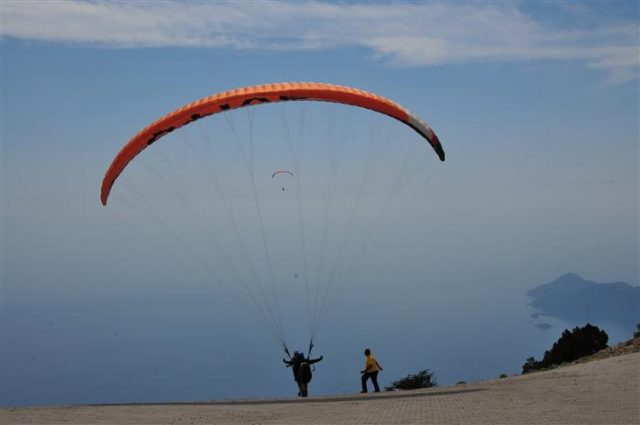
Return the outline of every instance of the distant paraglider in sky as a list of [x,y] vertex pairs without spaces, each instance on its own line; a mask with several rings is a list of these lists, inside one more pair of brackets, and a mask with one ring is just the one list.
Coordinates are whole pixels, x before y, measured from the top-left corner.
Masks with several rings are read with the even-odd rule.
[[[294,177],[294,175],[291,171],[285,170],[277,170],[272,174],[272,178],[274,178],[279,175],[288,175],[292,177]],[[282,186],[282,191],[285,191],[285,186]]]

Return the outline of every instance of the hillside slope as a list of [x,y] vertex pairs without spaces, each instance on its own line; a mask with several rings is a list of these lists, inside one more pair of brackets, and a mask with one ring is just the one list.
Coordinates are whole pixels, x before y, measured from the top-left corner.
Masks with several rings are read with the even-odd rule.
[[545,371],[490,381],[416,391],[361,395],[357,394],[321,398],[273,400],[249,400],[230,402],[179,403],[99,406],[80,406],[37,408],[13,408],[0,411],[0,424],[182,424],[319,424],[429,424],[560,424],[640,424],[640,351],[626,354],[615,355]]

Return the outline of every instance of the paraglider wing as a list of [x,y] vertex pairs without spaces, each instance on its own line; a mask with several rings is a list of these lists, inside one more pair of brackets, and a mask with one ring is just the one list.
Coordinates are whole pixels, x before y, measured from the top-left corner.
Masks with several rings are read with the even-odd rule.
[[291,171],[285,170],[277,170],[272,174],[272,178],[273,178],[277,175],[283,174],[287,174],[291,176],[295,176],[294,175]]
[[392,117],[411,127],[428,141],[440,159],[444,162],[445,156],[444,151],[436,135],[428,125],[399,104],[376,94],[353,88],[331,84],[317,83],[291,82],[293,83],[277,83],[241,88],[213,95],[188,104],[162,117],[142,130],[127,143],[114,158],[103,179],[101,189],[101,203],[106,205],[112,186],[115,181],[130,161],[144,149],[165,135],[183,126],[206,116],[251,105],[287,101],[324,101],[352,105],[372,110]]

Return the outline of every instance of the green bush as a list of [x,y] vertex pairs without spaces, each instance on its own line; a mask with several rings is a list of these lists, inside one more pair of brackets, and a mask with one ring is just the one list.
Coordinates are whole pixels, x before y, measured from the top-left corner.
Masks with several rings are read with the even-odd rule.
[[394,382],[390,385],[384,388],[387,391],[391,391],[396,389],[405,390],[409,390],[413,389],[434,387],[438,385],[435,376],[433,372],[429,371],[429,368],[421,371],[414,375],[409,374],[406,377]]

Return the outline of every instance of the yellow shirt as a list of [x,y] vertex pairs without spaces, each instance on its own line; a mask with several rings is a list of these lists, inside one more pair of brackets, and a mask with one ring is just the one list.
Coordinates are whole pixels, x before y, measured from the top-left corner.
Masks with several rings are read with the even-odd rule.
[[377,362],[373,354],[370,354],[370,355],[366,357],[365,366],[365,372],[370,373],[375,372],[380,370]]

